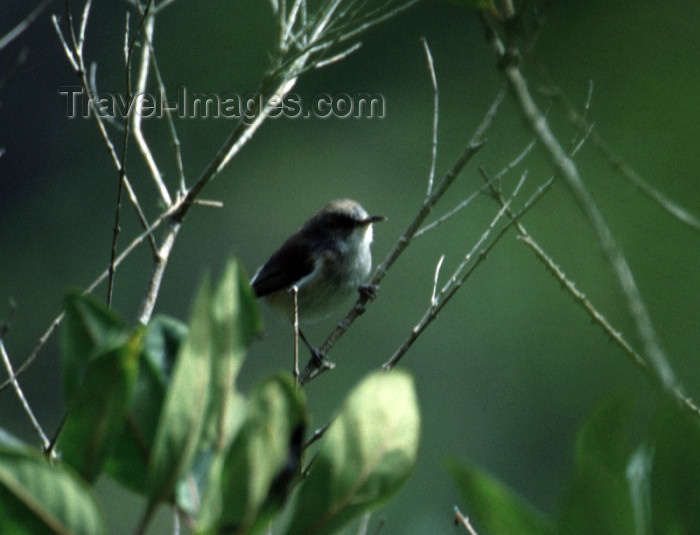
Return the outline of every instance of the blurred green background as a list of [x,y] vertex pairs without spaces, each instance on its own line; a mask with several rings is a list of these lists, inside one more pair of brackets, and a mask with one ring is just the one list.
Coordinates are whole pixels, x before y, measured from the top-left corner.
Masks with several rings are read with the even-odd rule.
[[[448,2],[426,2],[363,36],[363,47],[343,62],[306,74],[293,91],[307,101],[319,93],[377,92],[385,96],[386,115],[383,119],[270,120],[202,196],[223,201],[224,209],[195,207],[185,220],[163,282],[156,310],[186,320],[198,281],[206,270],[218,271],[232,254],[252,273],[285,238],[326,200],[348,196],[390,219],[375,228],[374,258],[378,263],[409,223],[423,196],[430,162],[432,93],[420,37],[425,36],[433,52],[440,90],[438,177],[455,161],[502,82],[475,12]],[[577,428],[596,400],[623,385],[650,396],[655,390],[512,234],[500,243],[401,363],[415,373],[423,417],[423,438],[417,471],[406,487],[377,515],[386,518],[383,534],[453,533],[452,507],[460,498],[444,467],[449,455],[492,472],[544,512],[552,513],[572,474],[573,440]],[[77,84],[50,23],[49,13],[65,14],[58,0],[23,36],[0,54],[0,72],[8,72],[23,46],[29,47],[28,58],[0,94],[0,267],[0,317],[6,320],[13,300],[17,305],[5,342],[15,365],[20,364],[60,309],[65,291],[86,286],[108,265],[118,177],[92,121],[68,119],[59,87]],[[552,82],[576,105],[583,106],[591,79],[595,87],[589,116],[599,134],[651,184],[695,213],[700,213],[700,136],[698,2],[554,1],[526,66],[533,90]],[[700,339],[700,246],[697,235],[642,196],[588,144],[576,159],[582,174],[626,254],[674,368],[689,394],[700,399],[700,368],[695,360]],[[358,379],[384,362],[409,332],[429,302],[435,263],[444,253],[443,278],[459,263],[495,212],[495,204],[485,196],[440,228],[415,242],[385,279],[377,300],[332,351],[338,368],[306,387],[315,426],[325,423]],[[188,3],[181,0],[159,17],[155,41],[161,69],[171,94],[182,84],[192,91],[253,91],[267,65],[274,27],[269,3],[251,0]],[[561,182],[524,220],[529,230],[616,327],[637,342],[618,288],[589,228]],[[481,184],[477,166],[495,173],[532,139],[508,98],[488,136],[488,143],[438,207],[436,215],[446,211]],[[125,2],[96,2],[87,31],[86,59],[97,62],[98,89],[123,92],[122,47]],[[20,381],[40,421],[52,433],[63,411],[57,336],[53,337]],[[253,345],[240,382],[245,392],[271,372],[291,366],[291,333],[285,321],[264,308],[266,336]],[[178,121],[185,171],[191,185],[235,124],[223,118]],[[144,246],[117,270],[114,307],[127,319],[135,319],[150,269],[151,256]],[[98,484],[113,533],[127,532],[139,516],[122,514],[141,502],[105,479]],[[134,144],[129,147],[129,175],[150,218],[160,210],[156,193]],[[36,444],[35,437],[11,389],[0,392],[0,426]],[[165,122],[146,120],[145,131],[172,187],[177,183]],[[551,174],[552,167],[536,148],[519,170],[529,169],[528,192]],[[31,8],[24,3],[1,0],[0,35],[10,30]],[[140,230],[132,209],[123,203],[121,246]],[[555,104],[548,114],[564,142],[574,135]],[[322,341],[337,317],[308,327],[309,338]]]

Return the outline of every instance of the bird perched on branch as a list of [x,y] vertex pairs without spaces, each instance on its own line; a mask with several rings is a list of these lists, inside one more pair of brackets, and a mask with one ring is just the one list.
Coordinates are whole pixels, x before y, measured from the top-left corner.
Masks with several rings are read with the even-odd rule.
[[[370,272],[372,263],[370,246],[373,239],[372,223],[385,220],[384,216],[370,216],[358,202],[348,199],[329,201],[297,231],[288,238],[256,272],[251,281],[256,296],[265,298],[269,304],[285,313],[290,320],[294,320],[294,303],[293,286],[297,287],[298,316],[302,322],[326,316],[356,291],[369,291],[363,285]],[[318,349],[311,345],[300,330],[300,336],[316,359],[323,359]]]

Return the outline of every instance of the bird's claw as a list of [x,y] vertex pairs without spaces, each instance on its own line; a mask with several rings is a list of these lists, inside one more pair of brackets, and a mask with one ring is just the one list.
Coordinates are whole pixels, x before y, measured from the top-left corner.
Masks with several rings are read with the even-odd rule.
[[373,284],[369,284],[365,285],[361,285],[358,287],[358,291],[362,297],[368,301],[373,301],[376,297],[376,293],[379,289],[379,285]]

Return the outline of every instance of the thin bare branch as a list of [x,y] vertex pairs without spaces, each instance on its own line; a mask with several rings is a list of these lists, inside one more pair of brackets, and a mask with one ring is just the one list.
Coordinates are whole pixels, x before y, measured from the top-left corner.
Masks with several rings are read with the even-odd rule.
[[[582,179],[574,162],[567,154],[551,130],[546,119],[540,111],[530,93],[526,80],[514,58],[518,56],[518,50],[507,50],[488,20],[484,17],[485,25],[489,34],[489,39],[499,59],[503,74],[523,116],[549,155],[568,187],[577,203],[591,225],[606,256],[626,300],[628,310],[634,322],[647,359],[653,368],[660,384],[669,392],[680,388],[672,368],[662,347],[647,308],[640,293],[633,274],[621,249],[614,238],[602,214]],[[508,42],[516,42],[511,37]]]
[[80,52],[81,56],[83,50],[85,39],[85,35],[90,11],[92,3],[92,0],[87,0],[82,13],[79,31],[77,44],[77,48]]
[[488,245],[480,249],[489,234],[506,212],[513,196],[508,200],[505,206],[501,208],[475,245],[455,271],[450,279],[445,285],[437,297],[438,305],[429,307],[401,345],[397,349],[394,353],[382,366],[383,371],[393,369],[419,337],[438,315],[446,303],[450,301],[477,267],[485,260],[488,254],[512,226],[517,221],[538,202],[554,181],[554,176],[545,181],[530,197],[519,211],[499,231]]
[[[0,80],[0,90],[1,92],[4,88],[15,75],[26,61],[28,57],[29,53],[29,47],[26,46],[21,49],[12,65],[8,68]],[[0,148],[0,157],[4,151]]]
[[[95,98],[86,71],[82,49],[82,44],[78,48],[78,39],[73,30],[69,7],[67,7],[68,21],[71,38],[74,44],[72,49],[64,37],[56,16],[51,16],[54,27],[68,59],[81,81],[82,86],[88,101],[88,107],[97,124],[99,132],[107,148],[113,163],[119,173],[122,169],[122,162],[117,154],[115,146],[107,132],[104,119],[96,109],[94,104]],[[144,229],[148,228],[148,221],[141,207],[137,197],[126,174],[123,175],[123,182],[130,201],[136,211],[139,221]],[[149,241],[153,250],[158,249],[153,237],[149,236]],[[90,11],[84,9],[83,13],[85,21]]]
[[434,66],[433,57],[426,39],[421,37],[421,42],[424,48],[427,63],[429,71],[433,95],[433,118],[430,168],[426,195],[430,195],[432,191],[436,169],[438,138],[439,110],[439,94],[437,78]]
[[436,306],[438,302],[436,296],[437,287],[438,283],[440,270],[446,255],[443,254],[438,261],[434,273],[433,284],[430,302],[430,306]]
[[0,38],[0,51],[11,42],[22,34],[41,14],[53,0],[44,0],[39,4],[19,23],[12,29]]
[[78,72],[80,67],[72,49],[66,40],[60,27],[57,16],[54,13],[51,17],[52,23],[63,48],[66,56],[74,71]]
[[[484,193],[488,188],[490,184],[483,185],[466,198],[464,199],[449,211],[434,221],[422,227],[415,233],[414,238],[417,238],[434,229],[439,226],[465,208],[480,195]],[[491,183],[498,181],[499,178],[494,177]]]
[[[626,339],[622,333],[613,327],[609,321],[576,286],[574,282],[569,278],[561,268],[531,235],[519,220],[515,225],[519,234],[518,239],[532,250],[553,276],[559,281],[561,285],[588,314],[593,322],[601,327],[608,336],[618,345],[634,364],[653,377],[647,363]],[[678,400],[695,414],[700,415],[700,409],[691,398],[685,395],[681,390],[677,389],[674,394]],[[492,197],[502,206],[506,203],[500,191],[492,187],[491,189]],[[515,217],[511,210],[507,210],[507,215],[511,218]],[[489,180],[487,175],[482,171],[485,180]]]
[[[468,162],[485,143],[484,137],[496,114],[506,93],[502,88],[498,93],[491,106],[476,129],[463,152],[456,162],[448,171],[436,189],[429,195],[425,197],[415,217],[382,262],[375,270],[369,285],[377,288],[389,269],[412,241],[417,231],[440,199],[459,175]],[[370,298],[367,293],[361,293],[355,304],[330,334],[320,349],[323,354],[328,354],[331,348],[335,343],[347,330],[357,317],[363,313]],[[314,359],[310,359],[301,375],[300,381],[302,385],[316,377],[325,370],[319,369],[318,364]]]
[[[172,205],[172,199],[164,182],[162,174],[158,166],[142,131],[142,122],[143,116],[141,112],[140,105],[136,107],[132,121],[132,125],[133,135],[151,173],[151,177],[154,182],[164,204],[168,206]],[[142,47],[141,52],[139,73],[134,93],[137,99],[146,92],[151,60],[153,35],[155,23],[155,15],[152,13],[146,13],[143,27],[144,37],[144,41],[149,45]]]
[[332,421],[325,424],[314,432],[314,434],[303,444],[302,450],[306,449],[321,438],[326,432],[332,423]]
[[[165,221],[169,219],[178,207],[174,205],[171,209],[161,214],[151,223],[147,229],[134,238],[130,244],[117,256],[114,263],[115,267],[119,266],[138,246],[151,237],[153,232]],[[29,367],[36,358],[41,350],[60,324],[65,316],[62,311],[52,322],[36,343],[32,351],[19,368],[15,372],[15,377],[17,377]],[[105,269],[84,291],[85,294],[91,293],[102,283],[109,277],[109,269]],[[0,392],[10,385],[10,381],[8,380],[0,385]]]
[[0,337],[0,357],[1,357],[9,378],[8,380],[15,390],[16,395],[29,419],[33,428],[35,429],[42,443],[42,447],[46,450],[49,448],[50,442],[43,430],[32,410],[22,390],[14,372],[13,368],[5,347],[4,342]]
[[455,517],[454,522],[456,526],[460,525],[466,529],[469,535],[479,535],[470,523],[469,518],[462,513],[457,506],[454,507],[455,513]]
[[147,290],[138,314],[138,322],[144,325],[148,324],[153,313],[164,273],[176,238],[181,227],[181,223],[171,218],[169,222],[167,230],[161,246],[154,256],[154,262],[150,278],[147,286]]
[[[158,14],[175,3],[178,0],[163,0],[158,4],[153,6],[154,13]],[[141,8],[140,2],[139,4],[138,8]]]
[[298,15],[300,11],[301,5],[306,0],[295,0],[287,17],[279,23],[283,26],[281,29],[281,34],[279,46],[281,51],[284,53],[289,49],[289,42],[293,35],[292,32],[297,20]]
[[298,287],[296,284],[292,286],[293,299],[294,315],[293,319],[294,341],[293,352],[294,356],[293,367],[293,374],[296,386],[299,386],[299,334],[299,323],[298,300]]
[[[172,141],[179,184],[179,194],[184,195],[187,190],[181,149],[181,145],[171,110],[169,106],[164,106],[166,120]],[[167,92],[158,63],[154,47],[152,42],[153,30],[149,28],[148,20],[146,22],[144,37],[144,41],[150,52],[149,57],[153,65],[153,70],[158,88],[159,88],[161,102],[168,102]],[[161,191],[161,198],[169,197],[167,189],[163,186],[163,191]],[[161,3],[157,11],[158,13],[163,3]]]
[[[121,203],[123,189],[126,182],[126,168],[128,144],[131,125],[134,120],[134,113],[129,112],[125,122],[122,143],[121,161],[118,171],[118,185],[113,232],[110,254],[110,262],[107,293],[107,307],[111,306],[115,274],[116,272],[114,264],[117,252],[117,242],[120,231]],[[133,39],[129,40],[129,17],[127,12],[125,27],[124,45],[125,67],[125,84],[127,109],[131,109],[133,101],[133,94],[131,84],[131,60],[136,40],[143,27],[144,20],[148,13],[152,0],[146,4],[145,12],[141,18]],[[88,8],[86,8],[81,29],[80,43],[78,57],[82,61],[83,36],[87,19]],[[146,226],[145,215],[141,222]],[[136,115],[140,116],[137,109]]]
[[325,59],[317,61],[313,64],[313,69],[321,69],[326,67],[331,64],[336,63],[345,59],[350,55],[358,50],[362,47],[362,42],[357,42],[350,47],[343,51],[337,54]]

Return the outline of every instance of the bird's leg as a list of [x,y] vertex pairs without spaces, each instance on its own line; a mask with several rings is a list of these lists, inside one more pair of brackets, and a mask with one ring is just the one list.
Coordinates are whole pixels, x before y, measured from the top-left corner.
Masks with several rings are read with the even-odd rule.
[[366,285],[361,285],[357,288],[360,295],[360,298],[354,307],[355,311],[358,315],[364,313],[366,308],[366,303],[372,301],[376,298],[376,292],[379,288],[379,285],[370,284]]
[[320,368],[327,359],[327,356],[316,347],[311,344],[307,339],[301,330],[299,330],[299,335],[302,340],[309,350],[316,366]]
[[363,298],[367,301],[373,301],[376,297],[376,293],[379,288],[379,286],[375,284],[369,284],[365,285],[361,285],[358,287],[358,291]]

